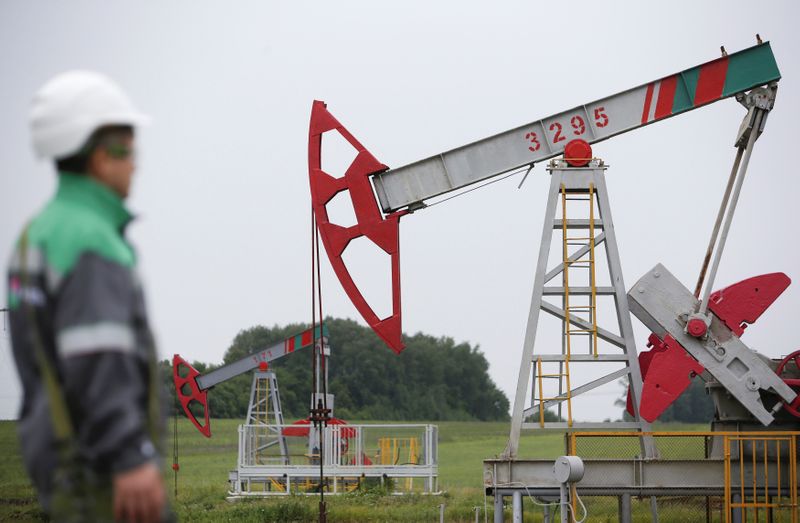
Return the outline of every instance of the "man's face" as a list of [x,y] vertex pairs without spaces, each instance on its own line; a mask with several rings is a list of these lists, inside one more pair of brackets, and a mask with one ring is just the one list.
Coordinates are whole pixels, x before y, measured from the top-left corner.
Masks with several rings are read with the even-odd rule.
[[128,196],[135,167],[134,146],[134,138],[130,135],[121,135],[113,138],[106,143],[100,144],[91,154],[88,174],[111,189],[123,199]]

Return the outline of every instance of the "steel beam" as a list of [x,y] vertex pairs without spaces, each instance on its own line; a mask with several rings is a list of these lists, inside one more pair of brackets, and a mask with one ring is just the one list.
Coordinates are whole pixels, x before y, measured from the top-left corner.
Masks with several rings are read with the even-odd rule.
[[[623,338],[600,327],[597,327],[597,333],[598,337],[621,348],[625,348],[625,342]],[[541,309],[546,312],[560,319],[566,319],[566,312],[562,309],[550,303],[542,301],[541,304]],[[574,315],[570,315],[569,318],[570,323],[584,329],[592,329],[592,325],[590,323],[583,319]]]
[[[544,283],[548,282],[563,272],[564,268],[563,261],[546,273],[544,277]],[[574,261],[580,259],[588,253],[590,249],[587,245],[579,249],[567,259],[570,261]],[[603,231],[594,238],[595,248],[596,248],[602,244],[605,240],[605,233]]]
[[[609,374],[585,384],[571,390],[571,397],[575,397],[590,391],[602,385],[616,380],[628,374],[628,369],[623,367]],[[563,402],[567,400],[566,393],[564,393],[563,397],[551,399],[544,402],[544,408]],[[539,404],[537,403],[524,411],[524,416],[527,417],[532,415],[539,411]],[[575,361],[571,357],[570,361]]]
[[[570,139],[578,138],[594,143],[780,79],[780,74],[769,44],[764,43],[608,97],[550,116],[407,165],[377,174],[373,177],[374,188],[384,212],[391,212],[522,167],[538,163],[561,154]],[[721,89],[714,88],[721,81]]]

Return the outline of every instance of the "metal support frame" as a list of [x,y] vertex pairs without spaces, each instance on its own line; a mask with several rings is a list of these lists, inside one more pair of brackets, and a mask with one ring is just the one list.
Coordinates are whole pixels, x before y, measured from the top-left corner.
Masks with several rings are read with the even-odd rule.
[[[397,424],[351,425],[324,426],[322,440],[326,450],[323,454],[325,477],[323,482],[326,494],[342,494],[354,488],[366,478],[383,482],[386,477],[395,480],[395,494],[414,492],[430,495],[438,494],[438,429],[435,425]],[[319,481],[319,457],[306,452],[305,441],[301,438],[286,438],[294,441],[290,443],[289,461],[282,463],[269,462],[263,463],[254,459],[256,453],[250,448],[255,442],[252,434],[261,428],[253,425],[239,425],[239,451],[236,469],[230,472],[229,479],[231,487],[229,498],[260,496],[282,496],[296,494],[316,494]],[[376,443],[381,436],[392,437],[397,434],[418,438],[420,447],[415,463],[399,462],[381,463],[376,454],[379,450]],[[277,432],[297,430],[298,425],[282,425],[274,427]],[[421,482],[422,488],[414,489],[414,479]],[[313,427],[306,427],[313,433]]]
[[512,495],[512,523],[523,523],[523,511],[522,496],[522,492],[516,490]]
[[259,454],[275,445],[279,445],[280,451],[280,461],[288,465],[289,455],[286,438],[277,427],[283,426],[284,422],[276,376],[274,372],[268,371],[254,371],[246,420],[246,424],[259,427],[252,435],[256,440],[249,448],[255,453],[255,461],[260,462]]
[[[747,512],[758,517],[758,512],[779,511],[788,518],[782,520],[793,523],[799,521],[800,513],[798,482],[798,447],[800,431],[709,431],[705,432],[658,432],[650,434],[654,438],[689,438],[705,448],[705,457],[644,459],[619,456],[583,459],[586,474],[574,487],[581,497],[618,497],[619,521],[631,521],[632,498],[650,498],[651,520],[658,523],[657,496],[715,497],[724,498],[725,522],[747,520]],[[484,486],[488,495],[493,495],[495,502],[495,522],[503,522],[503,498],[518,493],[542,499],[560,499],[563,486],[553,474],[552,459],[527,459],[507,460],[499,458],[484,460]],[[607,438],[640,439],[640,432],[577,432],[570,435],[569,454],[574,455],[579,450],[577,439]],[[709,443],[723,448],[722,452],[709,451]],[[688,454],[695,454],[698,449],[688,446]]]
[[[641,393],[642,383],[618,249],[604,176],[605,167],[600,160],[594,160],[585,168],[568,167],[563,161],[555,161],[550,164],[551,181],[522,355],[513,410],[509,440],[501,459],[516,459],[521,429],[558,429],[579,430],[598,426],[591,423],[525,423],[525,418],[538,410],[539,405],[533,404],[526,410],[524,404],[531,386],[532,368],[540,361],[566,362],[619,361],[625,364],[623,368],[591,382],[577,385],[574,378],[568,390],[561,393],[559,397],[547,400],[546,405],[558,404],[573,396],[587,392],[620,377],[627,375],[630,381],[636,411],[634,423],[625,423],[625,428],[634,428],[644,432],[650,432],[650,424],[638,417],[638,400]],[[567,353],[563,347],[561,354],[547,354],[544,350],[534,351],[540,310],[542,310],[582,329],[595,331],[597,337],[620,349],[621,353],[601,353],[580,358]],[[543,300],[543,296],[563,296],[562,301],[566,301],[566,292],[573,294],[614,296],[618,334],[596,326],[597,317],[587,320]],[[590,253],[602,243],[606,254],[610,283],[599,286],[593,276],[590,286],[596,289],[572,288],[565,282],[561,287],[545,287],[546,283],[564,272],[565,267]],[[565,253],[563,263],[548,271],[547,264],[555,228],[568,229],[574,228],[599,229],[588,244],[571,253]],[[562,187],[568,193],[593,194],[596,198],[599,217],[591,216],[589,220],[568,219],[564,216],[556,218],[557,203],[561,198]],[[651,438],[642,437],[642,454],[649,459],[657,454]],[[604,423],[602,427],[613,428],[614,424]]]
[[503,523],[504,519],[504,509],[503,494],[495,490],[493,507],[494,509],[493,515],[494,513],[494,523]]

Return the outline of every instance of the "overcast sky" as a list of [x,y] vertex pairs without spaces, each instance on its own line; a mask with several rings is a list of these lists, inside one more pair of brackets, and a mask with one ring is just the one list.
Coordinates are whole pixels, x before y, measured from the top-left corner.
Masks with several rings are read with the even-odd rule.
[[[31,94],[52,75],[71,68],[97,69],[116,79],[155,123],[138,135],[140,159],[130,206],[139,216],[129,233],[138,250],[153,323],[163,358],[178,353],[190,360],[218,362],[240,329],[310,320],[309,197],[307,166],[308,117],[313,99],[325,100],[334,114],[382,163],[396,167],[717,58],[722,44],[730,53],[754,45],[756,32],[771,42],[782,76],[777,103],[755,151],[719,274],[717,288],[760,273],[783,271],[797,281],[743,337],[750,346],[774,358],[798,349],[797,312],[800,308],[800,263],[795,212],[800,192],[795,153],[800,112],[800,9],[796,2],[775,2],[756,8],[752,2],[356,2],[38,1],[4,0],[0,8],[0,259],[6,261],[20,228],[54,191],[52,166],[34,159],[26,120]],[[518,176],[407,217],[401,223],[404,332],[425,332],[479,345],[490,363],[490,376],[513,401],[549,178],[543,165],[535,168],[520,191]],[[733,141],[744,111],[734,100],[727,100],[596,145],[593,152],[612,166],[606,175],[627,287],[659,261],[692,289],[734,155]],[[15,417],[20,393],[6,330],[0,337],[0,418]],[[326,314],[361,320],[325,262],[323,283]],[[587,399],[577,419],[619,417],[613,402],[622,390],[616,384]],[[369,270],[361,285],[388,301],[388,271]],[[355,265],[367,268],[371,258],[357,250],[347,255]],[[640,350],[648,331],[634,318]]]

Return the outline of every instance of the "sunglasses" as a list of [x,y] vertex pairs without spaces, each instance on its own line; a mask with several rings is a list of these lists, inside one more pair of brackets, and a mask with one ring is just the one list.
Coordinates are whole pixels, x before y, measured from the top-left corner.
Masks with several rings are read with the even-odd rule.
[[126,159],[131,158],[135,156],[135,152],[134,148],[121,144],[115,144],[111,143],[104,146],[104,148],[109,155],[110,156],[115,159]]

